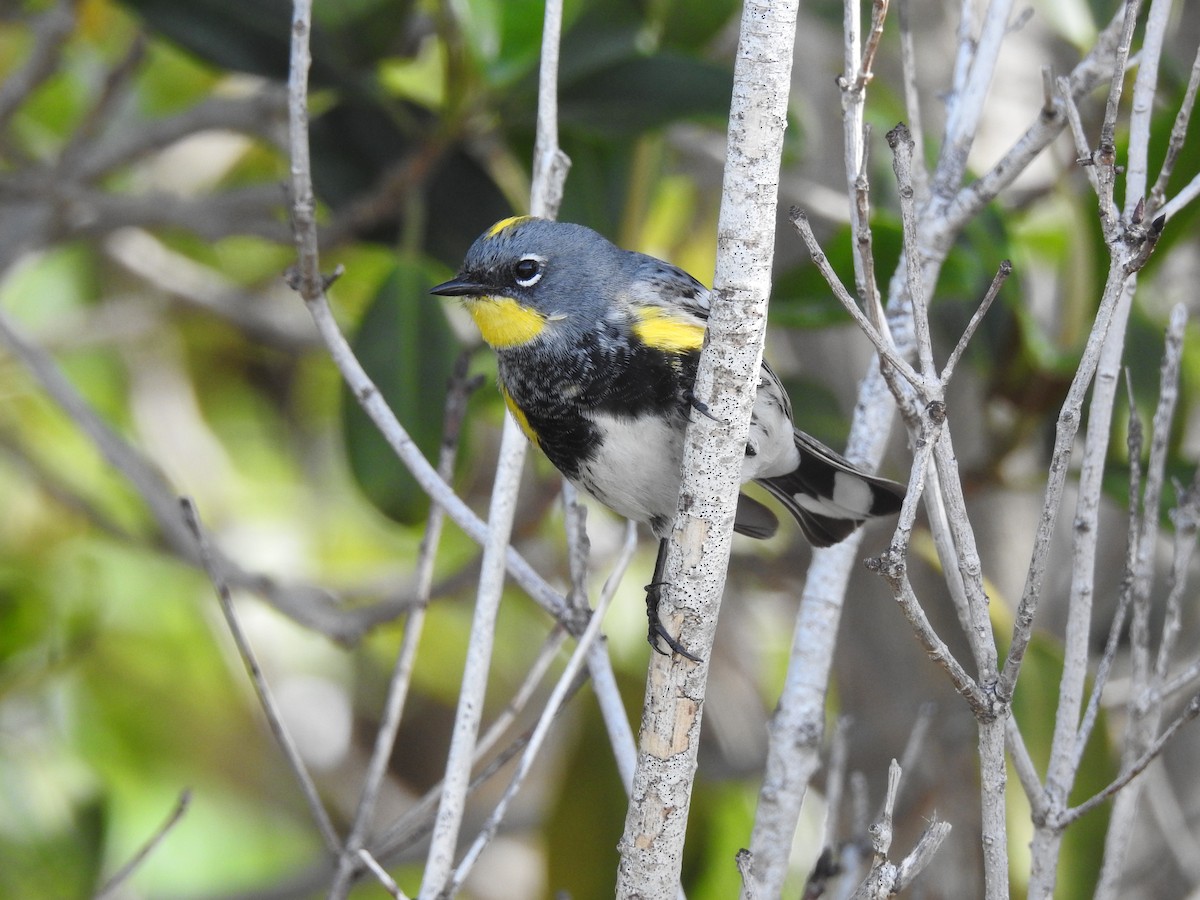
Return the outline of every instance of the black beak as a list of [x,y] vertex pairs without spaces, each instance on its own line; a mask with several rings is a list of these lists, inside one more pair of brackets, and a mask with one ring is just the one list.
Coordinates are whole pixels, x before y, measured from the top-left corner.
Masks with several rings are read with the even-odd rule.
[[478,296],[490,292],[487,287],[463,275],[459,275],[452,279],[436,286],[430,290],[430,294],[445,296]]

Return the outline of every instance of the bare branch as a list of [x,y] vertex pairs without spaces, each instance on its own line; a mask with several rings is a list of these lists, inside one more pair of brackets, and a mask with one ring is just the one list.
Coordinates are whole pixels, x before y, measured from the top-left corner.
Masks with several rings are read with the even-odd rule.
[[1200,195],[1200,173],[1190,180],[1188,184],[1166,203],[1161,210],[1160,217],[1169,221],[1176,214]]
[[395,900],[410,900],[399,886],[375,859],[373,855],[364,848],[360,848],[357,853],[358,860],[364,865]]
[[1116,230],[1118,226],[1117,214],[1113,199],[1113,191],[1117,167],[1116,162],[1115,131],[1119,103],[1122,93],[1125,74],[1125,65],[1128,58],[1138,14],[1141,7],[1141,0],[1125,0],[1125,18],[1117,50],[1116,63],[1112,72],[1098,146],[1092,157],[1092,163],[1098,167],[1098,177],[1100,188],[1100,219],[1105,238],[1111,244],[1116,238]]
[[1053,531],[1061,505],[1073,446],[1082,416],[1082,405],[1100,361],[1101,353],[1118,305],[1122,301],[1126,288],[1126,275],[1111,267],[1095,320],[1057,421],[1044,501],[1035,536],[1035,540],[1025,584],[1015,618],[1013,636],[997,688],[998,695],[1004,702],[1011,698],[1032,631],[1034,616],[1041,594]]
[[18,70],[9,75],[0,86],[0,131],[6,130],[14,114],[36,89],[54,74],[57,69],[63,46],[75,27],[75,3],[70,0],[60,0],[55,5],[36,19],[33,25],[34,43],[29,56]]
[[1006,746],[1015,771],[1031,807],[1031,817],[1034,823],[1044,822],[1048,812],[1043,788],[1035,766],[1023,739],[1020,734],[1015,718],[1010,715],[1006,722]]
[[907,127],[901,122],[887,133],[886,139],[893,153],[893,166],[897,179],[901,211],[907,295],[911,304],[921,374],[926,381],[926,390],[921,398],[925,403],[941,399],[940,394],[933,393],[936,371],[933,360],[928,314],[928,294],[922,272],[923,261],[919,245],[916,206],[912,178],[912,164],[914,145]]
[[952,828],[951,824],[934,817],[911,852],[898,866],[892,888],[892,894],[898,894],[912,885],[916,878],[932,860],[934,855],[949,834]]
[[1180,714],[1167,728],[1142,754],[1123,770],[1117,778],[1094,796],[1063,813],[1059,821],[1064,828],[1111,798],[1143,772],[1181,728],[1200,715],[1200,694],[1191,700]]
[[[505,419],[488,519],[488,529],[466,662],[445,771],[443,793],[434,824],[420,895],[421,900],[433,900],[451,880],[453,861],[463,817],[474,746],[478,736],[495,634],[495,626],[505,578],[505,566],[527,441],[510,413]],[[544,13],[537,124],[531,209],[535,214],[550,218],[555,215],[567,169],[565,156],[558,150],[557,105],[558,54],[562,23],[562,0],[547,0]],[[571,661],[582,661],[583,654],[578,647]],[[561,699],[567,687],[561,684],[555,695]],[[506,804],[503,800],[495,812],[500,817]],[[534,734],[536,747],[544,730]],[[542,719],[548,728],[549,716]],[[598,621],[588,628],[598,628]]]
[[[732,544],[733,513],[740,487],[740,467],[729,463],[743,454],[761,365],[774,246],[774,227],[798,7],[796,0],[746,4],[743,8],[729,120],[728,149],[718,226],[719,242],[712,309],[693,393],[710,408],[716,421],[696,416],[686,429],[679,501],[668,547],[660,615],[668,627],[677,622],[686,643],[705,655],[711,647]],[[668,898],[677,891],[692,786],[696,763],[708,665],[655,654],[647,685],[633,797],[621,842],[616,896]],[[777,894],[756,870],[761,894]],[[756,868],[762,863],[752,839]]]
[[[930,246],[946,252],[954,238],[970,219],[976,215],[1019,175],[1058,135],[1066,123],[1061,110],[1043,108],[1034,121],[1006,154],[988,171],[975,181],[959,190],[956,196],[946,204],[944,218],[930,220]],[[1072,97],[1080,97],[1088,93],[1113,71],[1116,48],[1121,32],[1122,18],[1120,10],[1098,36],[1093,47],[1068,76],[1069,92]]]
[[932,191],[935,198],[948,202],[960,186],[966,169],[968,157],[976,135],[1002,42],[1007,34],[1012,0],[992,0],[987,5],[977,41],[970,33],[970,17],[966,12],[973,4],[964,1],[955,71],[954,96],[947,109],[947,117],[939,162],[934,174]]
[[848,716],[843,715],[838,718],[830,743],[829,760],[827,765],[825,794],[826,814],[824,847],[828,849],[836,848],[839,838],[839,829],[842,800],[845,787],[848,750],[848,733],[852,722]]
[[816,267],[828,283],[835,296],[871,341],[880,355],[892,369],[899,373],[920,392],[925,381],[895,349],[890,340],[881,333],[868,319],[851,296],[832,267],[817,241],[804,211],[793,207],[789,217],[794,227],[804,242]]
[[[390,680],[373,748],[362,781],[359,801],[338,862],[338,870],[329,892],[331,900],[346,896],[376,809],[380,789],[390,761],[408,693],[424,622],[445,515],[442,507],[433,504],[428,514],[427,523],[418,553],[414,580],[418,603],[409,616]],[[438,463],[438,474],[448,481],[453,475],[461,428],[470,394],[480,385],[480,378],[468,379],[469,354],[461,353],[457,361],[448,388],[443,419],[443,431]]]
[[753,858],[749,849],[741,848],[735,856],[735,862],[738,870],[741,883],[741,900],[758,900],[758,894],[753,875]]
[[538,722],[517,764],[516,769],[506,790],[493,809],[481,831],[456,868],[445,890],[435,896],[455,896],[484,849],[495,835],[512,800],[521,786],[543,744],[550,727],[566,699],[570,695],[584,665],[588,652],[598,637],[609,597],[602,598],[545,705]]
[[[1182,602],[1197,535],[1197,518],[1200,514],[1200,494],[1195,480],[1190,489],[1177,491],[1177,507],[1170,513],[1175,529],[1174,556],[1171,573],[1171,585],[1165,607],[1165,615],[1154,672],[1154,683],[1159,686],[1165,682],[1181,626]],[[1174,410],[1179,399],[1179,380],[1183,357],[1183,338],[1188,318],[1186,307],[1179,303],[1173,310],[1167,331],[1158,408],[1164,410],[1161,423],[1156,409],[1151,450],[1151,470],[1147,485],[1147,495],[1160,490],[1157,486],[1151,488],[1151,479],[1160,479],[1164,476]],[[1154,467],[1158,458],[1162,459],[1162,469]]]
[[909,5],[912,0],[898,0],[898,18],[900,38],[901,67],[903,80],[905,119],[909,127],[914,146],[914,163],[913,181],[918,201],[922,206],[928,201],[928,173],[925,163],[925,144],[919,92],[917,87],[916,60],[912,31],[909,19]]
[[892,823],[895,803],[898,792],[901,770],[900,765],[893,759],[889,768],[887,794],[880,817],[869,829],[875,856],[871,871],[852,896],[852,900],[884,900],[904,890],[929,863],[950,830],[950,825],[935,818],[927,828],[911,853],[898,865],[891,863],[888,856],[892,841]]
[[1157,178],[1148,195],[1147,217],[1153,219],[1156,213],[1164,207],[1166,189],[1184,144],[1190,120],[1196,101],[1198,89],[1200,89],[1200,48],[1199,46],[1191,68],[1187,87],[1174,121],[1165,157]]
[[1147,187],[1152,119],[1156,96],[1159,66],[1174,4],[1171,0],[1151,0],[1148,14],[1146,19],[1131,103],[1128,142],[1128,158],[1126,168],[1124,214],[1132,231],[1143,217]]
[[884,24],[888,9],[888,0],[875,0],[872,4],[872,18],[871,29],[863,52],[855,89],[860,91],[864,89],[874,76],[873,67],[875,58],[883,32]]
[[144,123],[139,128],[123,128],[84,147],[71,173],[84,182],[92,182],[120,168],[134,163],[186,137],[206,130],[219,129],[250,135],[282,148],[285,142],[281,133],[286,111],[286,93],[274,85],[265,85],[248,95],[236,97],[210,97],[176,115]]
[[[528,743],[529,730],[503,747],[499,747],[508,730],[523,712],[566,641],[567,633],[561,626],[555,626],[545,640],[521,684],[475,745],[472,761],[472,768],[494,753],[487,765],[472,778],[468,788],[468,797],[519,754]],[[411,848],[427,837],[432,827],[444,784],[439,781],[397,820],[389,824],[372,846],[372,852],[381,858]]]
[[1111,622],[1105,647],[1095,672],[1089,700],[1078,728],[1071,771],[1078,772],[1088,742],[1097,719],[1103,695],[1117,652],[1132,599],[1137,550],[1140,543],[1141,518],[1139,514],[1142,475],[1141,462],[1143,443],[1143,429],[1134,399],[1131,376],[1126,369],[1126,384],[1129,403],[1129,417],[1127,443],[1130,463],[1130,485],[1128,495],[1128,519],[1126,557],[1123,576],[1118,595],[1118,603]]
[[891,586],[900,607],[930,659],[946,672],[955,688],[967,701],[975,715],[982,721],[994,719],[996,714],[994,705],[958,661],[943,640],[939,637],[926,616],[909,582],[903,558],[889,551],[880,557],[866,561],[868,567],[884,577]]
[[109,69],[103,82],[99,96],[88,111],[84,119],[74,130],[60,154],[55,168],[60,177],[69,177],[85,148],[94,142],[99,131],[113,113],[144,57],[145,39],[140,33],[132,41],[123,58]]
[[185,815],[191,802],[192,793],[190,789],[185,789],[180,795],[174,807],[163,823],[126,863],[105,882],[94,895],[94,900],[100,900],[115,893],[153,852]]
[[978,327],[1012,271],[1012,263],[1008,260],[1003,260],[981,303],[974,312],[967,326],[943,368],[939,379],[944,389],[948,386],[956,366]]
[[291,735],[287,728],[270,688],[265,679],[255,653],[240,624],[228,585],[213,563],[209,542],[201,524],[197,510],[190,499],[184,497],[181,501],[182,518],[195,540],[201,560],[217,593],[223,615],[251,681],[272,733],[283,752],[288,765],[297,781],[327,849],[335,855],[340,851],[341,841],[321,800],[315,784]]

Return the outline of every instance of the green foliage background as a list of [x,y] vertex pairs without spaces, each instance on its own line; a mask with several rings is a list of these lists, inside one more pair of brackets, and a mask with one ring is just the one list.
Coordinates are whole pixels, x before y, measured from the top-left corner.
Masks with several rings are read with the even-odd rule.
[[[193,230],[148,214],[160,194],[189,201],[282,184],[288,168],[282,149],[259,132],[232,143],[140,154],[85,186],[141,207],[142,219],[64,225],[5,242],[0,309],[52,356],[104,422],[196,500],[215,537],[245,567],[277,581],[327,587],[337,610],[378,612],[384,623],[355,639],[329,640],[248,595],[241,602],[249,629],[280,692],[319,683],[341,697],[313,727],[344,738],[342,752],[316,773],[325,798],[344,825],[402,626],[388,604],[407,595],[428,504],[347,395],[279,277],[291,258],[283,195],[243,217],[233,210]],[[323,847],[261,718],[205,577],[177,554],[134,489],[11,356],[1,356],[0,449],[0,896],[89,897],[158,826],[186,787],[192,800],[181,822],[131,879],[128,896],[320,896]],[[534,0],[349,0],[315,4],[312,147],[328,267],[346,266],[333,297],[357,352],[427,456],[437,454],[447,379],[458,354],[469,353],[471,371],[491,375],[493,363],[454,308],[426,296],[483,228],[527,203],[542,8]],[[719,188],[696,135],[719,141],[729,103],[736,2],[576,0],[567,3],[561,82],[562,145],[573,162],[561,218],[588,223],[621,244],[668,257],[706,279],[712,271]],[[236,98],[286,76],[290,5],[286,0],[83,0],[53,72],[15,111],[0,147],[2,189],[13,195],[16,178],[66,172],[64,201],[84,203],[67,165],[74,147],[150,129],[216,98]],[[940,347],[950,348],[1002,258],[1014,258],[1017,272],[968,355],[983,450],[969,461],[968,482],[981,493],[1030,490],[1012,460],[1040,453],[1091,321],[1105,262],[1090,195],[1076,172],[981,215],[950,255],[933,309]],[[506,839],[524,862],[532,896],[610,897],[625,804],[598,717],[585,689],[559,725],[552,753]],[[394,760],[389,810],[437,781],[462,665],[477,548],[453,528],[444,542],[411,713]],[[733,574],[743,582],[723,670],[736,697],[765,717],[778,694],[805,549],[788,536],[757,552],[740,546]],[[781,251],[772,310],[775,346],[805,428],[836,444],[845,435],[847,384],[802,363],[813,335],[852,334],[826,287],[792,247]],[[737,886],[731,856],[747,840],[762,746],[734,753],[717,711],[716,738],[703,757],[685,880],[690,898],[731,897]],[[852,759],[880,784],[882,759],[900,753],[912,708],[940,690],[949,735],[964,712],[920,655],[877,584],[859,593],[880,635],[863,626],[847,639],[913,660],[913,684],[896,687],[887,739]],[[1195,264],[1195,205],[1173,220],[1145,277],[1127,353],[1139,408],[1153,408],[1171,268]],[[129,226],[147,231],[170,256],[218,274],[239,315],[187,300],[187,289],[147,280],[113,252]],[[514,590],[499,621],[497,668],[488,700],[498,708],[521,680],[550,624]],[[518,526],[518,542],[552,578],[565,582],[553,472],[535,459]],[[490,386],[473,396],[455,482],[475,509],[485,509],[500,403]],[[650,560],[643,552],[607,628],[635,722],[645,661],[638,586]],[[1037,755],[1046,751],[1061,659],[1053,633],[1037,642],[1017,706]],[[838,172],[812,172],[804,161],[841,128],[834,120],[811,132],[810,97],[799,94],[787,151],[790,170],[838,188]],[[973,780],[946,786],[938,776],[951,741],[935,742],[904,828],[976,791]],[[1099,813],[1073,831],[1061,896],[1087,896],[1104,834]],[[10,78],[35,46],[31,19],[48,5],[30,1],[0,23],[0,78]],[[874,234],[879,272],[890,272],[900,252],[899,221],[886,189],[878,191]],[[1192,462],[1186,431],[1200,368],[1194,332],[1188,332],[1183,409],[1171,464],[1183,474]],[[1174,61],[1166,70],[1156,126],[1162,148],[1188,71]],[[872,84],[871,118],[879,134],[904,115],[894,80]],[[857,716],[886,718],[846,673],[836,704]],[[836,269],[850,278],[850,234],[832,223],[821,237]],[[1111,778],[1114,751],[1102,734],[1087,769],[1092,790]],[[971,874],[969,818],[940,865]],[[817,3],[809,21],[839,43],[840,9]],[[1113,438],[1112,497],[1122,500],[1126,456],[1121,434]],[[598,560],[611,554],[615,525],[592,513]],[[1172,184],[1176,189],[1200,171],[1194,136]],[[414,890],[420,855],[396,862],[397,880]],[[1036,280],[1054,315],[1035,315],[1027,302]],[[834,95],[833,69],[811,79],[813,94]],[[875,148],[875,184],[890,185],[889,161]],[[473,897],[520,896],[475,883]],[[1069,60],[1078,51],[1059,33],[1055,49]],[[895,60],[895,34],[887,34],[883,59]],[[801,841],[819,839],[814,819]]]

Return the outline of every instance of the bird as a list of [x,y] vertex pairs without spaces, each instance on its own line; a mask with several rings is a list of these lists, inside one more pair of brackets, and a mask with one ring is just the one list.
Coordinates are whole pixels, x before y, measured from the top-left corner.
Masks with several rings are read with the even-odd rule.
[[[499,389],[507,408],[529,441],[542,451],[568,481],[616,513],[646,526],[660,542],[655,574],[647,590],[648,640],[654,651],[669,655],[660,642],[688,659],[697,660],[663,624],[657,612],[667,544],[678,501],[685,431],[692,414],[712,415],[692,393],[712,299],[711,291],[683,269],[653,256],[620,248],[587,226],[529,216],[513,216],[493,224],[470,245],[457,276],[430,289],[433,295],[459,298],[497,359]],[[905,486],[865,471],[795,426],[790,398],[772,368],[762,363],[740,478],[761,485],[790,513],[811,545],[822,548],[842,541],[866,520],[898,513],[905,495]],[[761,540],[774,535],[779,520],[766,505],[740,493],[734,531]]]

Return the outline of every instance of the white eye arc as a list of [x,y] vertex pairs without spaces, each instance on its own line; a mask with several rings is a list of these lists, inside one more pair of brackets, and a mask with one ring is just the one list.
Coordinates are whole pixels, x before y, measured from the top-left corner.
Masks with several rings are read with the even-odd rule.
[[545,267],[546,260],[538,255],[529,254],[521,258],[514,267],[514,273],[516,282],[519,286],[527,288],[534,286],[541,280]]

